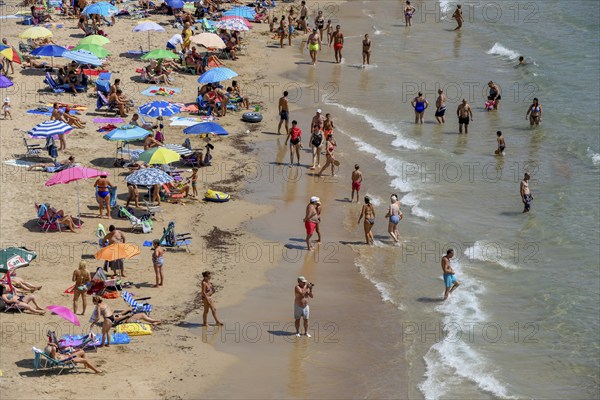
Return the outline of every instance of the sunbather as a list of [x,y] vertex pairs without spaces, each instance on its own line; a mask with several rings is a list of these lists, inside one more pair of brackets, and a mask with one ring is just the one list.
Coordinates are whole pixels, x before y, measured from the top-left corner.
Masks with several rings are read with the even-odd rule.
[[[232,83],[232,87],[231,88],[234,95],[235,95],[242,100],[242,104],[247,110],[249,107],[249,98],[247,97],[242,96],[241,91],[241,89],[237,81],[233,79]],[[229,93],[229,88],[227,90]]]
[[31,6],[30,11],[31,9],[31,12],[32,18],[38,21],[38,23],[44,23],[48,21],[55,22],[57,22],[52,18],[53,17],[49,14],[38,13],[35,8],[35,6]]
[[78,269],[74,270],[72,278],[72,281],[75,282],[73,302],[73,312],[77,315],[77,301],[80,296],[82,300],[83,309],[81,315],[84,315],[86,310],[87,304],[87,292],[91,281],[91,277],[89,272],[87,269],[87,263],[83,260],[81,260]]
[[56,171],[48,170],[48,168],[50,168],[54,169],[63,167],[70,166],[74,164],[75,160],[74,156],[70,156],[67,160],[64,160],[60,162],[61,163],[55,161],[50,163],[42,163],[34,164],[28,167],[28,171],[38,168],[40,168],[45,172],[54,172]]
[[154,71],[155,66],[156,68],[156,63],[153,67],[152,63],[146,67],[145,68],[147,79],[156,83],[169,83],[168,77],[164,74],[156,74]]
[[31,68],[44,68],[49,65],[48,64],[47,62],[42,62],[44,61],[37,60],[33,57],[29,56],[24,56],[25,62],[22,66],[22,68],[26,68],[28,66]]
[[52,358],[59,361],[67,361],[71,360],[75,363],[83,364],[85,367],[90,369],[96,373],[101,373],[86,357],[85,350],[78,350],[73,352],[69,354],[62,354],[57,351],[58,347],[55,343],[48,343],[44,350],[45,353]]
[[109,104],[113,104],[117,107],[119,111],[120,117],[127,117],[127,112],[129,112],[129,103],[122,95],[122,89],[117,89],[114,93],[109,96],[108,100]]
[[131,120],[129,124],[137,126],[147,130],[155,129],[159,126],[158,125],[149,123],[141,123],[138,113],[134,113]]
[[185,197],[188,197],[190,188],[190,185],[184,182],[178,182],[174,180],[168,184],[168,185],[171,190],[175,190],[177,192],[184,194]]
[[[35,295],[31,294],[25,295],[17,295],[9,292],[8,288],[3,285],[0,285],[0,296],[5,304],[16,304],[18,308],[24,310],[29,311],[35,314],[43,315],[47,312],[39,306],[36,301]],[[33,303],[34,307],[28,303]]]
[[162,321],[150,318],[145,312],[134,313],[132,309],[127,311],[113,314],[115,320],[115,324],[118,324],[132,322],[146,322],[152,325],[161,325]]
[[71,232],[76,233],[75,228],[74,222],[72,216],[68,215],[65,216],[63,210],[58,210],[58,212],[55,208],[51,207],[48,207],[48,212],[50,216],[51,219],[56,219],[58,223],[62,224],[67,226]]
[[24,279],[20,277],[14,276],[11,275],[11,282],[14,288],[18,288],[23,290],[24,291],[34,292],[38,290],[42,289],[42,286],[36,286],[32,284]]
[[154,138],[154,134],[152,133],[151,133],[145,138],[144,143],[144,150],[148,150],[148,149],[156,147],[160,147],[162,144]]
[[62,113],[62,118],[63,122],[67,123],[67,124],[76,128],[82,129],[86,127],[85,126],[86,122],[82,121],[75,115],[70,114],[70,108],[67,106],[64,113]]

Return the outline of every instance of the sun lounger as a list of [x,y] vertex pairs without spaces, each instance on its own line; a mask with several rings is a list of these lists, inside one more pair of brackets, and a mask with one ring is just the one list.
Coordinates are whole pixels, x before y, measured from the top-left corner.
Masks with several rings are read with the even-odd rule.
[[124,291],[122,295],[123,299],[132,309],[132,314],[143,312],[150,316],[152,309],[152,305],[148,303],[142,303],[142,301],[150,299],[150,297],[142,298],[138,299],[134,299],[132,293]]
[[29,145],[26,139],[27,138],[23,138],[23,142],[26,149],[25,157],[34,156],[35,156],[41,153],[42,149],[40,145],[38,144]]
[[150,233],[152,230],[152,224],[151,220],[147,219],[142,220],[142,219],[136,217],[132,214],[124,207],[120,205],[119,212],[126,217],[130,221],[131,225],[131,231],[134,232],[138,230],[144,233]]
[[37,371],[39,369],[42,359],[44,362],[44,368],[59,368],[58,375],[60,375],[65,368],[70,369],[72,368],[77,369],[76,365],[73,360],[74,357],[68,358],[64,360],[58,360],[51,357],[43,351],[35,347],[31,347],[34,353],[34,371]]
[[188,253],[190,252],[189,246],[190,246],[192,242],[191,233],[175,234],[175,221],[170,221],[168,225],[164,230],[162,237],[160,239],[160,245],[169,248],[179,248],[185,246]]

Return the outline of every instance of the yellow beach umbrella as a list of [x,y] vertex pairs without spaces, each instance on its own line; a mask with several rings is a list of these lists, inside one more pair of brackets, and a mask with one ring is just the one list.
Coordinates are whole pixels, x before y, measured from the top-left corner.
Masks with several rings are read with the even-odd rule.
[[162,165],[165,164],[169,164],[180,160],[181,156],[174,151],[164,147],[158,147],[145,151],[139,155],[139,161],[143,161],[149,164],[158,164]]
[[36,26],[27,29],[20,34],[19,33],[19,38],[26,39],[34,39],[45,38],[53,36],[52,32],[44,27]]

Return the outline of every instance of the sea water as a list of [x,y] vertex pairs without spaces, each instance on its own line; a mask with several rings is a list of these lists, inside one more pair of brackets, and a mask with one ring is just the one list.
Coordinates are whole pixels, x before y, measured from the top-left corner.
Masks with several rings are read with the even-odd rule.
[[[599,397],[599,323],[600,285],[599,182],[600,158],[598,93],[600,3],[592,1],[496,2],[472,2],[463,6],[465,21],[462,32],[453,31],[455,24],[450,17],[457,3],[445,1],[416,1],[412,27],[405,27],[401,1],[351,1],[326,17],[341,25],[346,37],[343,64],[334,66],[332,50],[325,48],[318,57],[324,62],[297,69],[297,80],[324,88],[319,107],[332,114],[347,147],[335,150],[347,164],[360,163],[365,179],[362,189],[374,198],[377,215],[375,247],[356,246],[356,267],[380,292],[382,301],[395,305],[402,322],[402,331],[394,333],[405,346],[405,354],[389,355],[407,358],[410,383],[409,396],[429,398],[595,398]],[[401,244],[394,245],[386,234],[387,225],[383,219],[391,193],[398,194],[405,217],[400,224]],[[440,258],[450,246],[455,249],[454,269],[461,286],[444,303]],[[456,109],[463,97],[470,102],[474,117],[467,135],[458,133]],[[530,172],[534,199],[531,212],[523,215],[518,186],[525,172]],[[410,101],[422,90],[430,104],[423,125],[416,125]],[[502,98],[499,111],[485,112],[488,80],[501,86]],[[543,125],[531,129],[524,115],[535,96],[543,107]],[[448,99],[445,125],[438,125],[433,116],[438,88],[445,89]],[[361,39],[368,32],[373,43],[371,67],[361,67]],[[503,131],[507,146],[504,157],[495,156],[497,130]],[[527,65],[517,66],[518,55],[524,55]]]

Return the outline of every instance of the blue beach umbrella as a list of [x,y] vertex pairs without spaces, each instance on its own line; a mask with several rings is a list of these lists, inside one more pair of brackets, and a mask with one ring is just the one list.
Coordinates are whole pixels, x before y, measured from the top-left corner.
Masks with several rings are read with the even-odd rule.
[[42,56],[51,57],[51,62],[53,67],[53,57],[62,57],[64,52],[68,51],[66,48],[52,44],[50,45],[41,46],[31,51],[30,55],[38,56]]
[[40,123],[29,131],[30,136],[34,138],[45,138],[56,135],[69,133],[73,128],[73,127],[61,121],[55,120],[51,120]]
[[228,133],[223,127],[216,123],[212,122],[202,122],[204,123],[199,123],[186,128],[182,131],[187,134],[206,134],[210,133],[218,135],[228,135]]
[[126,182],[129,183],[141,186],[149,186],[159,184],[165,184],[171,182],[174,178],[169,175],[163,171],[157,168],[144,168],[134,172],[125,178]]
[[115,15],[119,13],[119,9],[115,6],[107,2],[100,2],[86,6],[82,12],[83,15],[88,15],[95,14],[107,17],[107,16],[111,16]]
[[224,13],[223,12],[223,16],[238,16],[243,17],[249,20],[254,20],[256,13],[252,8],[244,6],[240,6],[242,7],[237,7],[230,10]]
[[81,50],[69,51],[63,53],[63,57],[77,62],[80,64],[86,64],[98,66],[102,65],[102,61],[98,57],[92,53],[88,51],[80,49]]
[[184,2],[181,0],[166,0],[167,5],[172,8],[175,9],[180,9],[184,7]]
[[198,79],[198,83],[211,83],[224,81],[232,78],[238,76],[238,74],[232,70],[224,67],[217,67],[210,70],[201,75]]
[[180,108],[178,105],[174,104],[164,101],[157,101],[149,103],[143,105],[138,108],[138,112],[143,115],[151,117],[167,116],[171,116],[180,112]]
[[6,77],[5,76],[0,74],[0,88],[5,88],[10,87],[14,85],[12,81],[11,81]]
[[112,141],[122,141],[126,142],[145,139],[150,133],[150,132],[140,127],[133,125],[124,125],[109,132],[103,136],[104,139]]

